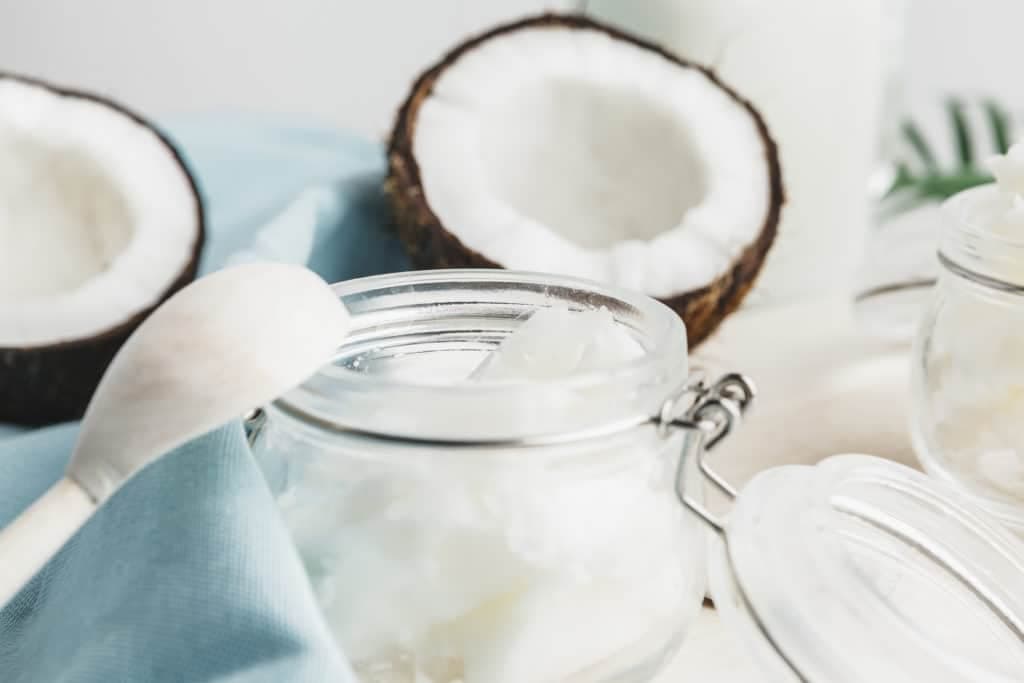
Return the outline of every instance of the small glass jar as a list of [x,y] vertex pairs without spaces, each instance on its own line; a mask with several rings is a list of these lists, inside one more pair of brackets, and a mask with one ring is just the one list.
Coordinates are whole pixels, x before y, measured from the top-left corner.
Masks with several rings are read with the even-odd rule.
[[[506,683],[648,681],[676,648],[705,593],[705,545],[699,520],[680,507],[673,488],[682,434],[664,439],[651,419],[689,380],[686,333],[677,315],[651,299],[561,279],[493,272],[444,271],[356,280],[336,287],[355,324],[334,365],[268,408],[253,445],[305,564],[328,622],[365,683]],[[466,376],[537,308],[562,304],[576,310],[605,307],[646,351],[642,359],[611,371],[537,382],[465,382]]]
[[[712,585],[715,602],[760,658],[765,681],[855,683],[864,681],[1019,681],[1024,667],[1024,545],[953,491],[909,468],[866,456],[835,457],[818,466],[767,470],[739,493],[715,472],[708,454],[739,421],[754,396],[751,382],[736,374],[708,384],[688,367],[685,329],[671,310],[643,296],[576,280],[492,270],[431,272],[374,277],[335,286],[353,317],[353,326],[334,363],[249,421],[251,442],[305,565],[327,621],[364,683],[649,683],[681,644],[705,594],[708,531],[714,536]],[[644,356],[608,370],[543,381],[465,381],[489,354],[539,308],[558,305],[580,310],[604,307],[644,350]],[[729,517],[717,518],[702,505],[705,481],[735,501]]]
[[944,270],[920,329],[913,358],[912,430],[917,454],[925,470],[953,482],[979,498],[986,507],[1017,532],[1024,534],[1024,234],[993,230],[984,225],[999,191],[995,185],[986,185],[957,195],[944,206],[947,223],[938,254]]

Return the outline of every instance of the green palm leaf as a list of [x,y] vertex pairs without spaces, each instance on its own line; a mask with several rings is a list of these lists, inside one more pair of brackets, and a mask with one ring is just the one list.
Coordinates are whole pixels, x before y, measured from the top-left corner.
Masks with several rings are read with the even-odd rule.
[[979,161],[992,154],[1004,154],[1009,150],[1013,136],[1011,119],[1003,106],[993,100],[986,100],[980,104],[991,145],[986,150],[979,147],[977,131],[973,130],[967,112],[969,105],[959,98],[951,98],[945,105],[950,130],[955,162],[951,168],[943,168],[920,126],[913,120],[907,120],[900,127],[901,136],[911,153],[910,158],[896,162],[895,177],[886,198],[899,194],[912,204],[944,200],[962,191],[994,181],[988,171],[979,165]]

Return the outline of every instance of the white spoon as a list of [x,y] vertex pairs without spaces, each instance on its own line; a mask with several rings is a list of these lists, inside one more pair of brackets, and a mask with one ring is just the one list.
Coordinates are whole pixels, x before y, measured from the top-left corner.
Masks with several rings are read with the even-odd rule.
[[138,328],[115,357],[89,404],[66,475],[0,533],[0,608],[20,590],[115,491],[139,471],[174,448],[292,389],[329,362],[348,330],[349,317],[342,303],[323,280],[303,267],[276,264],[250,264],[223,270],[192,283],[165,302]]

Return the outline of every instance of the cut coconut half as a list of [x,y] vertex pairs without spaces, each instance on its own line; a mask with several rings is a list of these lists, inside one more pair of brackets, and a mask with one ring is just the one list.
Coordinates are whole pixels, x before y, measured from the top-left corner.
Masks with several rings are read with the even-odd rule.
[[784,198],[777,150],[762,119],[752,106],[705,69],[683,61],[651,45],[580,17],[545,15],[504,26],[459,46],[418,80],[399,114],[389,147],[389,188],[403,242],[417,267],[497,267],[572,275],[629,287],[665,301],[684,317],[692,345],[704,340],[749,291],[774,240]]
[[202,209],[197,188],[175,148],[144,120],[113,103],[85,93],[63,90],[34,80],[0,74],[0,421],[38,424],[80,417],[100,377],[119,346],[153,308],[195,276],[204,233]]

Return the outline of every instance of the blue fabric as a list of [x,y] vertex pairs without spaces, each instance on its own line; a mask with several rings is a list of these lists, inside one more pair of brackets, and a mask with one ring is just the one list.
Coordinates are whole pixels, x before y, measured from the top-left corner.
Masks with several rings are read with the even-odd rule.
[[[319,615],[303,570],[245,441],[241,426],[234,422],[173,452],[125,486],[21,594],[0,612],[0,680],[4,683],[218,683],[351,682],[353,675]],[[165,127],[198,177],[207,211],[208,239],[201,267],[205,273],[232,262],[259,259],[305,262],[330,281],[407,268],[399,246],[389,233],[381,189],[385,165],[381,146],[309,123],[244,116],[204,116],[169,121]],[[61,476],[78,431],[76,423],[27,432],[0,425],[0,527],[9,522]]]

